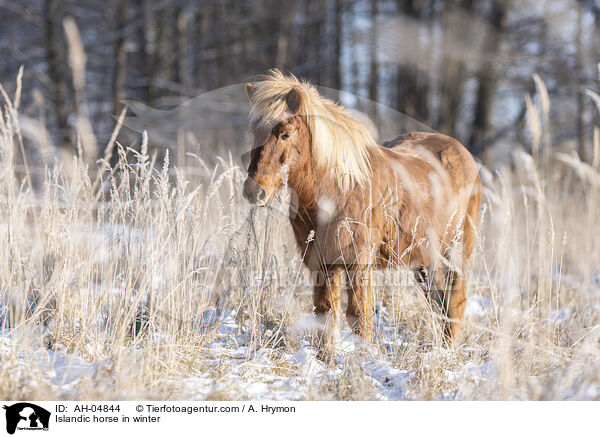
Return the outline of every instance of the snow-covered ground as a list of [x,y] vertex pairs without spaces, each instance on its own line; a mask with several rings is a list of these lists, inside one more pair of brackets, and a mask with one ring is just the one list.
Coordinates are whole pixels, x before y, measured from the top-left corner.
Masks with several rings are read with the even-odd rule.
[[[328,366],[318,358],[309,334],[300,335],[297,347],[253,349],[249,331],[236,323],[235,311],[225,311],[219,314],[208,312],[206,318],[216,329],[215,339],[205,346],[202,357],[204,371],[181,373],[176,378],[170,377],[170,383],[177,387],[174,398],[195,400],[218,399],[236,400],[243,399],[270,400],[337,399],[414,400],[416,393],[412,387],[423,370],[438,365],[440,360],[452,363],[444,373],[447,384],[461,388],[440,390],[437,399],[460,399],[485,379],[497,377],[494,365],[489,362],[476,364],[464,358],[461,349],[431,348],[421,354],[418,368],[402,368],[394,357],[402,353],[406,339],[398,328],[387,325],[385,308],[379,306],[376,327],[377,346],[364,344],[348,329],[342,330],[342,341],[335,357],[335,365]],[[20,352],[18,367],[31,385],[44,384],[49,392],[60,398],[79,398],[83,387],[96,386],[96,391],[110,393],[111,378],[106,375],[111,362],[107,359],[90,363],[80,356],[69,353],[64,345],[55,344],[50,348],[40,345],[37,350]],[[467,308],[467,317],[484,315],[487,308],[479,296],[470,296]],[[6,351],[15,346],[10,332],[6,331],[0,338],[1,349]],[[131,349],[128,353],[143,355],[143,351]],[[153,393],[137,393],[143,397]],[[311,324],[305,321],[299,325]]]

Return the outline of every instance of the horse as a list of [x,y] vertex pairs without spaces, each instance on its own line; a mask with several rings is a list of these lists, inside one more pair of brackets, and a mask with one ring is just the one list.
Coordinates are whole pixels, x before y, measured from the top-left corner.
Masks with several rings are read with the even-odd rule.
[[371,342],[373,328],[372,273],[374,269],[402,266],[412,269],[416,282],[442,317],[442,332],[444,344],[450,345],[456,340],[466,304],[465,274],[475,241],[480,202],[480,178],[475,159],[460,142],[446,135],[436,133],[410,132],[379,146],[365,125],[352,117],[346,108],[320,95],[316,88],[308,82],[277,70],[271,70],[246,86],[250,107],[250,129],[254,135],[247,178],[243,185],[243,195],[252,204],[265,207],[281,189],[288,186],[291,192],[289,219],[300,254],[313,279],[313,311],[322,328],[322,344],[326,353],[331,355],[339,341],[340,292],[345,281],[348,294],[346,318],[353,332],[365,342]]

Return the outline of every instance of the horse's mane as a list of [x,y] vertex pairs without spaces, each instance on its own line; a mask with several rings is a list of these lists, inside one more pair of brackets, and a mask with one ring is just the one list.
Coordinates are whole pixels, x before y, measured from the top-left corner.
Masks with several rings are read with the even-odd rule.
[[346,189],[355,184],[364,185],[371,173],[368,150],[376,145],[376,141],[366,126],[351,116],[345,108],[322,96],[318,92],[311,84],[292,75],[286,75],[274,68],[262,76],[254,84],[256,88],[252,94],[250,115],[251,123],[262,125],[270,129],[277,123],[291,116],[286,103],[286,96],[293,87],[301,96],[300,115],[305,117],[311,137],[311,151],[316,164],[332,171],[340,187]]

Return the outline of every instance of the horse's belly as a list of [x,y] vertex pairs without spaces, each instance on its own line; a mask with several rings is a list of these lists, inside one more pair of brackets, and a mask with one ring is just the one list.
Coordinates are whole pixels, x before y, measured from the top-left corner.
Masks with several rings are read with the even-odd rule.
[[376,263],[379,268],[389,268],[401,266],[411,268],[416,268],[430,263],[430,258],[425,250],[424,252],[420,246],[421,245],[410,245],[384,240],[379,248],[378,257],[377,255]]

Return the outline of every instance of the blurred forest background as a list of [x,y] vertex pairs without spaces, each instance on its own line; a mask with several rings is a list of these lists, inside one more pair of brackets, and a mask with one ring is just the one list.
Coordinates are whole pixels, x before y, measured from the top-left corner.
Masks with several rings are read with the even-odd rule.
[[[57,151],[77,151],[77,138],[91,161],[101,156],[125,100],[139,101],[153,108],[168,110],[202,93],[247,81],[270,68],[278,67],[326,87],[351,93],[380,103],[409,116],[438,131],[457,137],[475,154],[486,161],[494,160],[493,145],[504,151],[520,146],[530,150],[532,142],[539,141],[527,126],[528,111],[552,103],[542,131],[551,133],[554,145],[577,151],[583,161],[593,160],[594,143],[598,148],[598,113],[586,89],[599,90],[600,4],[598,0],[241,0],[103,0],[0,0],[0,81],[9,94],[15,92],[17,71],[24,66],[20,114],[26,149],[32,165]],[[247,120],[235,119],[226,129],[239,130]],[[249,146],[235,140],[235,132],[226,143],[237,148]],[[214,145],[219,152],[227,151],[227,144]]]

